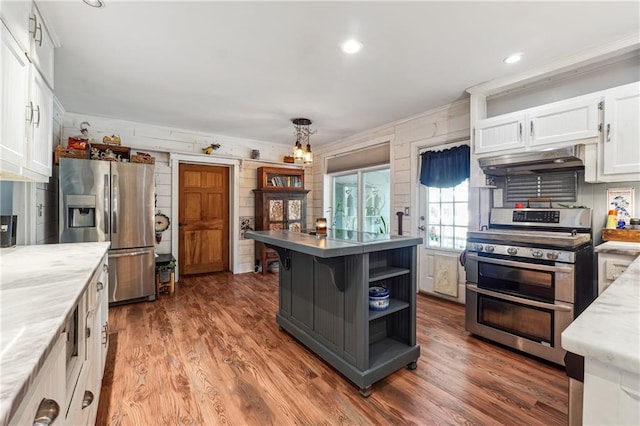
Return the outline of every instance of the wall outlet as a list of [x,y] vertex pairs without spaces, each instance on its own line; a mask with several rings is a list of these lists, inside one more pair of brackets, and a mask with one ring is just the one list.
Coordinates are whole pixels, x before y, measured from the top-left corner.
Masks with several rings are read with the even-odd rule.
[[409,207],[404,207],[404,216],[407,216],[408,218],[409,214]]

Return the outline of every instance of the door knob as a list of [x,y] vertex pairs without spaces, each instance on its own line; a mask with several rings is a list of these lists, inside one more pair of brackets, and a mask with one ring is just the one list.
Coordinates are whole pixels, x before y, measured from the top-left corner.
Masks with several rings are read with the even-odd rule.
[[419,225],[421,226],[418,226],[418,229],[422,231],[425,231],[426,229],[427,228],[423,225]]

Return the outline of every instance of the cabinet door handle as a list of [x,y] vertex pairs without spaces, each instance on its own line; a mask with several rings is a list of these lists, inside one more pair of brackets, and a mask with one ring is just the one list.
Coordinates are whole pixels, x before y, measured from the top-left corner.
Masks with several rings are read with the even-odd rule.
[[518,140],[520,141],[522,140],[523,126],[521,121],[519,124],[519,133]]
[[90,406],[92,403],[94,399],[94,396],[92,392],[87,390],[86,390],[84,394],[84,395],[82,403],[82,409],[84,409]]
[[36,123],[35,122],[35,127],[38,128],[40,123],[41,116],[40,107],[38,104],[35,109],[36,110],[38,115],[38,119]]
[[[42,24],[38,23],[34,35],[34,39],[40,48],[42,45],[43,35]],[[36,37],[38,30],[40,34],[40,39],[37,39],[37,35]]]
[[58,403],[54,400],[45,398],[41,402],[39,406],[33,421],[33,426],[43,426],[52,424],[55,421],[59,414],[60,410]]
[[607,138],[607,142],[610,142],[611,140],[611,124],[609,123],[606,128]]
[[29,117],[26,121],[31,124],[32,122],[33,124],[33,115],[34,113],[33,102],[30,101],[28,105],[25,107],[27,107],[29,111],[28,116]]
[[530,137],[533,138],[534,134],[534,123],[532,120],[530,123]]
[[38,23],[37,21],[37,17],[34,13],[34,15],[29,17],[29,21],[32,22],[33,22],[33,30],[30,29],[32,28],[29,28],[29,34],[31,34],[33,39],[35,39],[37,30]]

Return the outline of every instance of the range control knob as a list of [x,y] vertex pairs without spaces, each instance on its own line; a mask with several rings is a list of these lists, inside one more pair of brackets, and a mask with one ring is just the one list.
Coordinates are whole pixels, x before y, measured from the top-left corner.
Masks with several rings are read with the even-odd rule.
[[532,250],[532,256],[535,258],[541,258],[543,256],[543,252],[540,250]]
[[507,253],[510,255],[516,255],[518,251],[518,249],[514,247],[510,247],[507,249]]
[[490,246],[485,246],[485,251],[489,253],[493,253],[494,251],[494,246],[492,246],[488,245]]
[[480,244],[475,244],[474,246],[474,250],[480,252],[483,250],[483,246]]
[[551,260],[557,260],[559,256],[559,253],[557,252],[547,252],[546,255],[547,258]]

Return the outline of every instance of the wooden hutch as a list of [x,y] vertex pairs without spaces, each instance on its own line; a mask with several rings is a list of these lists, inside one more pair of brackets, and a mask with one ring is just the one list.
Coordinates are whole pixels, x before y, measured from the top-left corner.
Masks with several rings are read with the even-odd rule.
[[[306,229],[306,218],[307,202],[306,198],[309,191],[304,188],[304,170],[292,168],[260,167],[257,171],[257,184],[258,188],[253,190],[255,198],[255,227],[257,231],[266,230],[287,230],[299,232]],[[266,274],[268,265],[279,260],[277,253],[273,250],[265,247],[263,243],[255,241],[255,254],[256,260],[262,268],[262,274]]]

